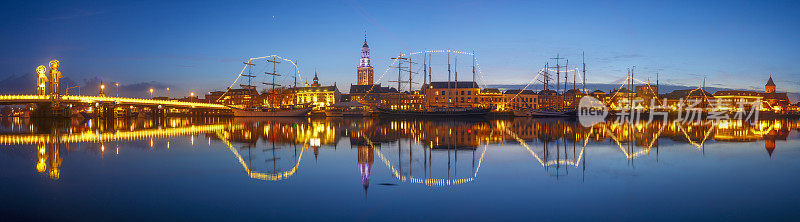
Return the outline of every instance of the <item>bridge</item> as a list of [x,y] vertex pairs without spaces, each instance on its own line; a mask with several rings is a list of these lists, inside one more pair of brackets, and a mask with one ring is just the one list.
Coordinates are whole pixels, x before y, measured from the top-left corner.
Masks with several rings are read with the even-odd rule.
[[144,108],[139,111],[149,110],[152,117],[161,117],[166,115],[168,109],[183,109],[185,114],[198,115],[216,115],[225,114],[230,108],[223,105],[206,103],[165,100],[145,99],[117,97],[105,97],[105,86],[101,82],[99,96],[67,95],[61,95],[59,85],[59,79],[63,77],[60,68],[60,62],[52,59],[49,63],[49,68],[43,65],[36,67],[37,76],[36,95],[0,95],[0,105],[23,105],[34,104],[35,108],[31,108],[32,116],[41,117],[70,117],[74,110],[74,106],[83,107],[90,107],[85,110],[79,110],[98,114],[93,117],[102,117],[109,118],[116,117],[118,113],[123,112],[128,116],[135,114],[134,108]]
[[[86,104],[93,105],[97,103],[110,104],[115,104],[119,106],[161,106],[165,108],[181,108],[192,109],[196,108],[215,109],[227,110],[229,107],[223,105],[206,103],[163,100],[131,98],[117,97],[93,96],[70,95],[58,96],[60,102],[68,104]],[[0,95],[0,105],[30,104],[31,103],[48,103],[54,100],[52,95]]]
[[52,106],[55,100],[62,104],[103,108],[96,113],[102,114],[106,117],[112,117],[114,113],[115,109],[125,109],[126,112],[132,112],[134,108],[147,108],[152,112],[154,117],[162,116],[166,115],[165,109],[180,109],[185,110],[184,114],[195,115],[224,115],[230,108],[220,104],[164,100],[117,97],[95,96],[71,95],[0,95],[0,105],[14,105],[37,104],[37,109]]

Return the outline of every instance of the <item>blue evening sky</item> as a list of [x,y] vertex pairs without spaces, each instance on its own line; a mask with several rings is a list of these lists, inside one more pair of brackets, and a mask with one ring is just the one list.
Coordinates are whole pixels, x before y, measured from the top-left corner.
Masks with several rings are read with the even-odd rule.
[[[227,87],[242,68],[242,62],[248,58],[274,54],[299,60],[302,79],[310,81],[316,69],[323,84],[332,85],[335,81],[341,90],[347,91],[356,78],[355,71],[365,30],[371,47],[376,82],[391,62],[389,58],[403,52],[446,49],[476,52],[485,84],[523,84],[528,82],[537,70],[557,54],[570,59],[571,68],[578,64],[581,52],[585,52],[589,82],[600,83],[619,82],[626,74],[625,68],[636,65],[638,79],[655,81],[655,72],[660,71],[661,83],[698,86],[706,75],[710,86],[761,90],[769,75],[773,75],[779,91],[800,92],[800,17],[798,1],[428,1],[401,1],[231,1],[76,2],[70,1],[43,2],[25,1],[4,4],[0,14],[3,33],[0,37],[0,76],[32,73],[36,66],[54,58],[61,60],[63,74],[79,82],[99,75],[107,82],[119,81],[122,85],[153,81],[170,84],[176,94],[192,91],[203,92]],[[433,80],[446,80],[446,58],[442,54],[433,56]],[[461,55],[458,66],[461,79],[471,79],[471,58]],[[397,78],[397,72],[388,72],[379,82],[384,84]],[[255,70],[262,74],[266,66],[262,62]],[[283,76],[277,82],[288,83],[292,80]],[[283,64],[278,71],[288,72],[288,65]]]

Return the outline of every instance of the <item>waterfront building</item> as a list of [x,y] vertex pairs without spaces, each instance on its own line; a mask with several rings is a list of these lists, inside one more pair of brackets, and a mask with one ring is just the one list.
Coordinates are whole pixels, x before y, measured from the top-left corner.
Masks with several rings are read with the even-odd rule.
[[751,104],[760,100],[764,98],[760,93],[752,91],[736,90],[725,90],[721,91],[718,91],[713,94],[716,99],[716,103],[714,105],[719,106],[716,108],[723,110],[738,111],[740,104],[741,103],[745,110],[741,111],[747,111],[752,108]]
[[589,94],[589,95],[596,98],[597,99],[601,101],[605,101],[604,100],[607,96],[607,95],[604,91],[600,90],[596,90]]
[[477,106],[480,89],[476,82],[472,81],[467,81],[463,82],[431,82],[422,86],[424,98],[424,102],[429,107],[464,107]]
[[776,86],[772,78],[770,77],[765,85],[764,92],[760,92],[740,90],[730,90],[718,91],[714,93],[714,97],[719,100],[717,104],[719,109],[728,110],[737,110],[739,107],[739,103],[744,103],[745,109],[747,110],[751,109],[748,103],[753,103],[759,100],[762,101],[761,111],[768,111],[785,114],[791,111],[791,104],[786,93],[776,93]]
[[786,113],[786,109],[791,104],[788,98],[787,93],[776,93],[776,86],[773,80],[770,76],[765,86],[765,93],[760,93],[766,106],[765,108],[779,113]]
[[605,102],[609,104],[609,108],[614,109],[620,109],[624,107],[627,109],[631,102],[630,99],[635,99],[636,93],[624,87],[619,89],[610,91]]
[[494,107],[498,111],[506,111],[504,94],[497,88],[483,88],[478,93],[478,106],[483,108]]
[[503,93],[503,98],[504,103],[501,108],[496,109],[499,111],[505,111],[521,109],[529,108],[538,109],[538,105],[537,100],[539,95],[534,92],[530,90],[511,89],[513,90],[508,90]]
[[538,96],[538,106],[541,108],[549,109],[551,108],[555,109],[556,107],[559,95],[556,91],[548,89],[547,90],[543,90],[539,91]]
[[209,92],[205,97],[205,101],[208,103],[214,103],[233,106],[236,107],[243,107],[257,105],[259,105],[264,102],[260,95],[255,88],[242,88],[238,89],[230,89],[227,93],[223,91],[217,91]]
[[644,85],[642,85],[638,86],[634,86],[636,97],[644,100],[645,101],[649,101],[652,99],[658,99],[658,86]]
[[296,104],[309,104],[313,105],[315,110],[322,109],[340,101],[341,97],[341,93],[335,84],[332,86],[323,86],[319,83],[319,79],[316,72],[312,84],[307,84],[303,87],[293,87],[286,90],[286,93],[282,93],[283,104],[295,105]]
[[380,103],[381,107],[383,107],[394,110],[415,110],[415,111],[424,109],[424,100],[425,96],[418,91],[414,91],[410,92],[404,92],[386,93],[381,95]]
[[382,99],[388,94],[393,93],[399,93],[395,88],[384,87],[379,84],[375,84],[373,85],[351,85],[349,93],[350,101],[357,101],[363,104],[371,106],[377,106]]
[[571,89],[566,91],[563,95],[564,103],[564,107],[571,108],[577,108],[579,102],[581,98],[584,94],[577,89]]
[[710,101],[714,99],[714,95],[712,93],[708,92],[703,89],[686,89],[684,90],[675,90],[669,93],[661,95],[661,98],[663,98],[667,101],[665,105],[669,106],[675,109],[682,107],[687,108],[685,107],[693,106],[693,108],[706,108],[710,106]]

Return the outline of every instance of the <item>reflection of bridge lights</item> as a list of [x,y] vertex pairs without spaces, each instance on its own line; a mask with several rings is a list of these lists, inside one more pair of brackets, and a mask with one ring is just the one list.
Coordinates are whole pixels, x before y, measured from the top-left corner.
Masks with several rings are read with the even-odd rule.
[[101,153],[104,152],[105,148],[104,144],[101,144]]
[[150,139],[150,144],[149,144],[151,148],[154,147],[154,143],[153,139]]
[[44,158],[39,158],[39,160],[36,165],[36,170],[40,173],[41,173],[45,171],[47,167]]

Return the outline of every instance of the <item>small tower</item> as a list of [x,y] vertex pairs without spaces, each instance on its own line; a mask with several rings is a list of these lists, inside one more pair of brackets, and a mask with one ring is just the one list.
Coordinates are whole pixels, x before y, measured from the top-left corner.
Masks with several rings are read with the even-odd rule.
[[105,97],[105,92],[104,94],[105,86],[103,82],[102,77],[100,80],[99,92],[99,96],[101,97]]
[[776,87],[775,83],[774,85],[773,79],[772,80],[771,76],[770,76],[768,81],[765,86],[765,93],[775,93]]
[[316,70],[315,72],[315,75],[313,79],[313,84],[311,86],[315,87],[319,87],[320,85],[318,79],[319,81]]

